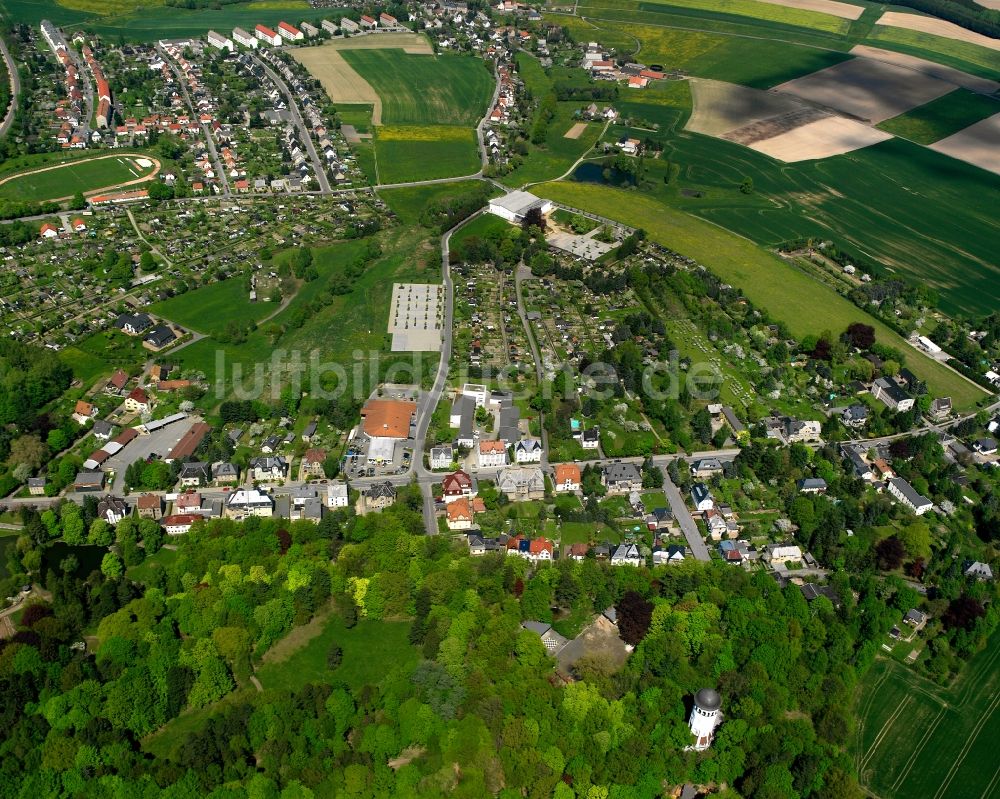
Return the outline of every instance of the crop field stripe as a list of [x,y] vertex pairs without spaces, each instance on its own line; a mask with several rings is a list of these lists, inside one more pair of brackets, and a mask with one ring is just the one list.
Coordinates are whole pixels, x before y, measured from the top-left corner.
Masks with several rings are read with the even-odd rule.
[[859,775],[861,771],[861,760],[864,754],[862,750],[864,732],[876,697],[883,684],[891,677],[891,671],[887,668],[885,668],[882,675],[878,678],[868,691],[863,707],[859,715],[860,720],[857,729],[855,737],[858,754],[856,758],[856,767]]
[[883,725],[861,763],[862,768],[868,764],[891,729],[895,721],[906,707],[912,700],[911,696],[906,696],[900,703],[892,714]]
[[940,799],[946,792],[982,729],[986,724],[1000,703],[1000,692],[993,696],[992,701],[977,723],[963,748],[954,762],[944,780],[934,795],[933,799]]
[[1000,764],[997,768],[989,784],[981,795],[980,799],[989,799],[994,790],[1000,782]]
[[896,791],[909,774],[915,762],[948,711],[948,707],[942,706],[934,720],[928,728],[912,752],[896,780],[892,786],[892,790]]

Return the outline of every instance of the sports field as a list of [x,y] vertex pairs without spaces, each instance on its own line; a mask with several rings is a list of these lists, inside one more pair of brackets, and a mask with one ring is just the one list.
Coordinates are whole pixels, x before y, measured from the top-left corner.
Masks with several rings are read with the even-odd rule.
[[927,104],[879,124],[878,128],[921,144],[930,144],[953,134],[973,124],[1000,112],[1000,100],[978,94],[962,89],[956,90]]
[[1000,635],[994,635],[987,647],[971,659],[954,684],[946,689],[931,683],[896,661],[880,658],[866,676],[859,693],[853,752],[862,784],[881,799],[908,799],[913,796],[932,799],[995,799],[1000,795],[1000,760],[996,756],[996,746],[1000,736]]
[[482,61],[476,57],[455,55],[435,56],[410,54],[398,49],[370,50],[364,49],[340,51],[346,61],[375,89],[382,101],[382,123],[388,125],[460,125],[473,127],[482,119],[494,88],[494,79]]
[[38,202],[68,198],[79,192],[86,194],[144,180],[156,174],[160,166],[159,162],[142,154],[115,154],[34,169],[26,172],[13,174],[0,179],[0,197]]
[[796,337],[829,331],[842,331],[852,322],[861,320],[874,326],[879,340],[906,353],[909,367],[925,381],[933,395],[950,396],[957,407],[968,408],[987,395],[981,389],[945,367],[920,353],[882,323],[870,317],[832,289],[744,238],[691,215],[666,206],[640,194],[592,184],[560,182],[543,184],[533,190],[536,194],[646,230],[651,239],[703,264],[724,280],[742,289],[749,299],[786,324]]

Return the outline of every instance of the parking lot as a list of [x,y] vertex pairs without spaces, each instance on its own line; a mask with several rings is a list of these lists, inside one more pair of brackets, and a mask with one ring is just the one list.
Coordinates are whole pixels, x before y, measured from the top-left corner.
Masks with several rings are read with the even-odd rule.
[[404,472],[409,468],[413,450],[414,443],[412,438],[398,441],[394,447],[392,461],[383,465],[373,465],[368,463],[369,440],[363,434],[354,438],[349,444],[344,457],[343,470],[348,479],[363,477],[377,477],[397,475]]
[[127,467],[137,460],[147,460],[153,453],[160,458],[165,457],[195,423],[202,421],[199,417],[191,416],[159,429],[148,435],[139,435],[119,452],[107,459],[103,465],[104,471],[114,470],[115,474],[114,484],[108,488],[116,492],[121,492],[124,488],[124,474]]

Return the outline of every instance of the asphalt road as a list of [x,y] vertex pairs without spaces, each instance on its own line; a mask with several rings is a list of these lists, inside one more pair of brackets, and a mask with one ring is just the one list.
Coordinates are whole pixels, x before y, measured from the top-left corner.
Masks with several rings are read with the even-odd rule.
[[5,41],[0,36],[0,53],[5,61],[10,80],[11,88],[10,104],[3,120],[0,124],[0,138],[6,135],[10,128],[13,122],[20,92],[20,82],[19,73]]
[[256,53],[250,53],[253,59],[265,72],[272,81],[285,96],[300,138],[306,149],[312,163],[314,172],[322,193],[327,194],[331,191],[324,164],[320,160],[316,151],[308,128],[301,114],[294,96],[284,80],[266,63]]

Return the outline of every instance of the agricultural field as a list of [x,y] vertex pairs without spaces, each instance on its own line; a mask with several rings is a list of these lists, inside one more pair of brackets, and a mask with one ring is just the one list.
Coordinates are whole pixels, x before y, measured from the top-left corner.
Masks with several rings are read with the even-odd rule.
[[849,301],[825,285],[740,236],[725,231],[692,215],[668,207],[650,198],[617,189],[579,183],[549,183],[535,188],[536,193],[571,206],[597,213],[647,231],[652,240],[702,263],[723,279],[741,288],[750,300],[787,324],[793,335],[800,337],[828,330],[844,330],[851,322],[862,320],[873,325],[880,340],[907,353],[909,367],[927,382],[932,394],[951,396],[957,407],[970,407],[986,396],[981,389],[950,370],[913,349],[899,336],[877,320],[869,318]]
[[474,127],[483,116],[494,87],[493,78],[481,60],[470,56],[447,55],[443,56],[416,55],[397,49],[374,50],[364,49],[348,49],[341,52],[346,61],[375,89],[382,101],[382,123],[388,125],[457,125]]
[[[681,8],[712,12],[729,16],[741,17],[839,34],[847,32],[849,22],[843,18],[802,8],[750,0],[665,0],[655,0],[651,2],[625,3],[626,8],[635,5],[640,11],[670,13],[675,8]],[[864,10],[860,7],[856,7],[858,16]],[[616,8],[622,8],[621,4],[615,3]]]
[[378,178],[380,183],[398,183],[421,180],[455,177],[473,174],[479,171],[481,164],[475,132],[465,128],[445,128],[453,132],[446,138],[435,139],[422,136],[426,129],[417,127],[408,129],[414,132],[415,138],[382,138],[380,129],[376,135],[375,150],[378,161]]
[[929,144],[936,142],[988,117],[1000,112],[1000,101],[991,97],[981,95],[960,88],[932,102],[880,123],[878,128],[920,144]]
[[965,42],[958,41],[927,33],[900,28],[884,26],[876,26],[865,40],[866,44],[882,47],[933,60],[984,77],[995,79],[1000,75],[1000,52]]
[[[28,172],[11,174],[0,179],[0,198],[5,198],[39,202],[68,198],[79,192],[86,194],[150,178],[159,171],[160,162],[141,154],[116,154],[36,168]],[[145,165],[138,163],[137,159],[142,159]]]
[[221,332],[229,321],[234,321],[240,325],[258,321],[277,310],[273,303],[261,302],[251,303],[243,280],[239,277],[233,277],[223,281],[218,281],[155,304],[149,307],[153,313],[187,328],[201,333],[212,334]]
[[1000,796],[1000,767],[994,754],[1000,732],[1000,636],[994,635],[984,650],[973,657],[953,684],[945,689],[928,681],[893,659],[879,659],[865,678],[859,694],[854,753],[862,783],[882,799],[901,799],[914,796],[961,799],[989,799]]

